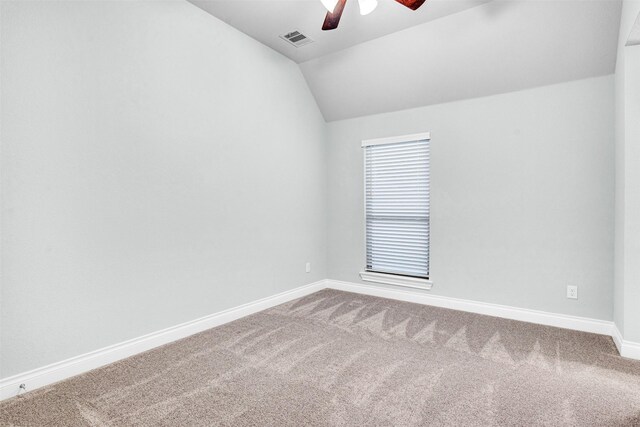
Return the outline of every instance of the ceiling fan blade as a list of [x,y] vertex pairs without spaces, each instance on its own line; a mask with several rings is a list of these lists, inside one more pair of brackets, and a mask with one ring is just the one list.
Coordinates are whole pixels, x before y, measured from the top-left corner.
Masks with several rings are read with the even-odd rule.
[[420,7],[422,6],[422,4],[427,0],[395,0],[399,3],[415,11],[416,10]]
[[333,12],[327,12],[322,28],[322,30],[332,30],[337,28],[347,0],[339,0],[334,9]]

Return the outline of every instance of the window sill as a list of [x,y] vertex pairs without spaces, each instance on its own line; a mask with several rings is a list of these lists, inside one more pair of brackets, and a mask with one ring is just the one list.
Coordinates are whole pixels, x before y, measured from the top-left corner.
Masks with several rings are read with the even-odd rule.
[[363,270],[360,274],[361,279],[365,281],[375,282],[418,289],[427,290],[431,289],[433,282],[427,279],[409,277],[397,275],[364,271]]

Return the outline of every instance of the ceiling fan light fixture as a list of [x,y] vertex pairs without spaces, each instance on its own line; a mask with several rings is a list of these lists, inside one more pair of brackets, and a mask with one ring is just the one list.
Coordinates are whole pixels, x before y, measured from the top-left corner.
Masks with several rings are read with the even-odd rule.
[[338,2],[338,0],[321,0],[321,2],[326,9],[331,13],[333,12]]
[[359,0],[360,14],[363,15],[367,15],[375,10],[378,4],[378,0]]

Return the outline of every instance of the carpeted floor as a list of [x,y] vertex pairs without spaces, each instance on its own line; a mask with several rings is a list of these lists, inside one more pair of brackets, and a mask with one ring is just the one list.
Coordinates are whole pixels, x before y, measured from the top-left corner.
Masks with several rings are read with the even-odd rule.
[[330,290],[325,290],[28,394],[0,404],[0,425],[33,426],[330,426],[640,426],[640,362],[619,357],[609,337]]

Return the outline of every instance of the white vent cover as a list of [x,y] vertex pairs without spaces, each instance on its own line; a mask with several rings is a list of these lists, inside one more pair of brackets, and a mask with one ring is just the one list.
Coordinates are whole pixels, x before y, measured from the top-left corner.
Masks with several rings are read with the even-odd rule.
[[295,30],[286,34],[279,36],[284,40],[296,47],[299,47],[313,42],[314,41],[297,30]]

